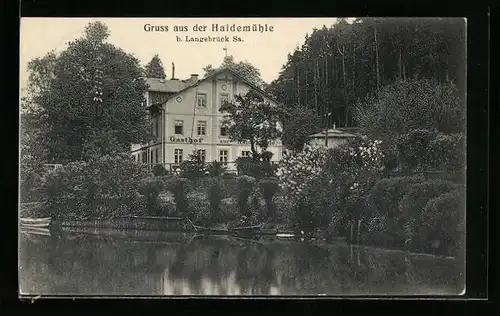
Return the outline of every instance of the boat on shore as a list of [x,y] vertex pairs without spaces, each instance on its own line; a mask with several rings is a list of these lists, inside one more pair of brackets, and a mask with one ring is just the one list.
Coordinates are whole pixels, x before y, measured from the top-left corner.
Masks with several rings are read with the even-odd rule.
[[23,233],[29,235],[34,235],[51,236],[51,234],[49,228],[37,227],[21,227],[21,233]]
[[20,221],[21,227],[44,228],[48,228],[51,224],[51,217],[48,217],[44,218],[20,218]]

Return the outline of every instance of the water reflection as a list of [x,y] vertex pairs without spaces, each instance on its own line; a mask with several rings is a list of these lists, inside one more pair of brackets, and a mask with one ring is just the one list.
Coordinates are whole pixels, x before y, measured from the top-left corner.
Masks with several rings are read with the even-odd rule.
[[173,238],[163,238],[154,242],[134,242],[128,238],[122,240],[89,235],[65,234],[58,237],[22,235],[20,242],[20,290],[26,294],[145,295],[312,295],[316,294],[339,295],[374,294],[378,295],[411,294],[459,294],[463,287],[463,265],[454,260],[338,244],[325,246],[283,241],[247,242],[229,238],[194,237],[176,234]]

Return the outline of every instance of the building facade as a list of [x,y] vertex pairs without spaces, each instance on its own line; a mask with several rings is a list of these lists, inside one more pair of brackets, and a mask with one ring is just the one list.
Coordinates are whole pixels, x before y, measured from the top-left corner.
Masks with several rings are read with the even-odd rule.
[[[188,159],[190,154],[196,151],[205,162],[219,161],[226,163],[229,169],[234,168],[234,161],[239,157],[250,156],[250,145],[246,143],[241,143],[230,140],[227,129],[222,123],[225,114],[219,108],[226,102],[231,102],[235,95],[247,93],[251,88],[260,93],[266,101],[273,105],[278,105],[276,101],[229,69],[222,69],[201,80],[194,74],[187,80],[172,79],[168,80],[151,78],[146,79],[149,89],[146,96],[146,104],[149,110],[152,132],[156,139],[148,144],[132,145],[132,155],[140,162],[150,165],[163,164],[167,169],[177,166],[183,161]],[[267,150],[273,153],[272,161],[278,162],[282,156],[282,143],[278,140],[271,143]]]

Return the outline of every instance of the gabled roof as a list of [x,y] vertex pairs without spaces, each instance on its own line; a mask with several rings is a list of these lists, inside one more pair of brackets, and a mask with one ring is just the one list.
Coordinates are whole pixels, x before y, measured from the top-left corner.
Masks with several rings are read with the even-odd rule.
[[174,80],[154,78],[146,78],[146,84],[149,86],[148,91],[157,92],[172,93],[176,93],[194,84],[190,79],[186,80]]
[[[164,88],[163,87],[164,91],[150,89],[149,91],[169,92],[175,93],[168,98],[170,99],[175,97],[181,93],[188,89],[199,85],[199,83],[209,80],[218,75],[227,71],[233,76],[239,80],[243,82],[262,95],[274,102],[279,103],[275,98],[271,96],[260,88],[246,79],[241,76],[233,70],[229,68],[222,68],[215,71],[210,75],[195,82],[191,82],[190,79],[186,80],[163,80],[167,82],[177,81],[184,85],[182,88],[172,92],[173,88],[178,88],[171,83],[170,89]],[[149,79],[154,79],[154,81],[162,79],[148,78]],[[164,85],[166,83],[159,83]]]
[[[356,135],[344,132],[337,129],[329,129],[328,132],[328,138],[349,138],[356,137]],[[325,131],[321,131],[321,132],[314,134],[313,134],[308,137],[313,138],[325,138]]]

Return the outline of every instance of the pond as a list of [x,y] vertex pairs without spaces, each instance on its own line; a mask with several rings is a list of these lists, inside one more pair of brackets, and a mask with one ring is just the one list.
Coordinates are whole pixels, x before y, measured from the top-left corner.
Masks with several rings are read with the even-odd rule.
[[55,236],[45,236],[21,233],[20,240],[19,264],[20,290],[22,294],[39,295],[285,295],[399,295],[404,294],[433,295],[458,295],[464,287],[464,263],[454,259],[350,245],[343,243],[319,245],[303,242],[276,240],[244,240],[231,237],[201,236],[180,233],[154,240],[131,238],[121,239],[74,233],[65,233]]

